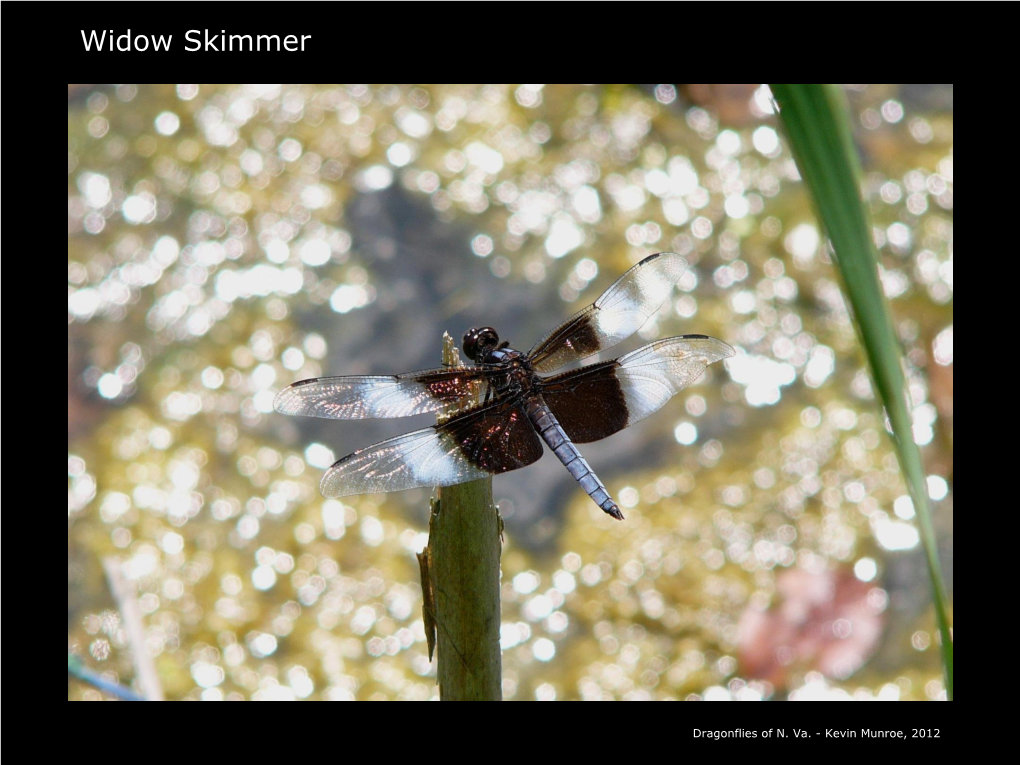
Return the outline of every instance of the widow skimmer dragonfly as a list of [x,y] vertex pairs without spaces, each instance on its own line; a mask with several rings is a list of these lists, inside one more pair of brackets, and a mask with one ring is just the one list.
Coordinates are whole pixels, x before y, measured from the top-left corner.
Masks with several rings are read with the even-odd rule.
[[438,368],[392,376],[352,376],[303,379],[281,391],[273,401],[276,412],[334,419],[391,418],[434,412],[449,418],[437,425],[392,438],[357,451],[333,463],[320,482],[321,494],[331,497],[456,484],[518,469],[536,461],[543,455],[543,440],[600,508],[621,521],[624,515],[574,444],[598,441],[652,414],[701,375],[707,365],[733,355],[733,348],[715,338],[692,334],[656,341],[621,357],[550,376],[542,376],[615,345],[637,331],[666,300],[688,265],[679,254],[666,252],[648,256],[625,273],[596,300],[548,334],[526,354],[508,347],[491,327],[472,328],[463,337],[463,350],[475,366]]

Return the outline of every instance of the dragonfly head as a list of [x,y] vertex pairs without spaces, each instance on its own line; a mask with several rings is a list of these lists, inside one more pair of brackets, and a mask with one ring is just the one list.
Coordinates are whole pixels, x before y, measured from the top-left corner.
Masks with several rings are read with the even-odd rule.
[[463,339],[463,349],[466,355],[477,363],[481,363],[485,356],[499,345],[498,335],[492,327],[483,327],[469,329]]

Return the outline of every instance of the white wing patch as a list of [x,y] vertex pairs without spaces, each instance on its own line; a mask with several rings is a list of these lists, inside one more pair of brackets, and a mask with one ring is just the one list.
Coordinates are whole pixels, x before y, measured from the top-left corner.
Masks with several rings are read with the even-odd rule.
[[609,347],[636,332],[655,313],[670,294],[674,286],[687,268],[687,263],[679,254],[661,253],[646,265],[639,264],[625,274],[592,304],[597,310],[594,316],[598,330],[609,338],[616,338],[603,345]]
[[581,310],[538,342],[528,354],[537,372],[551,372],[569,363],[583,359],[617,344],[638,330],[659,308],[667,298],[687,267],[685,259],[676,253],[664,252],[647,257],[629,270],[604,292],[594,303]]
[[452,438],[430,427],[384,441],[353,453],[335,463],[322,478],[319,489],[325,497],[339,497],[365,493],[394,491],[422,487],[446,486],[484,477],[491,474],[470,464]]
[[734,355],[733,348],[716,338],[687,336],[663,339],[645,346],[618,359],[619,367],[616,374],[626,401],[628,412],[627,425],[633,424],[658,410],[674,395],[700,377],[709,364]]

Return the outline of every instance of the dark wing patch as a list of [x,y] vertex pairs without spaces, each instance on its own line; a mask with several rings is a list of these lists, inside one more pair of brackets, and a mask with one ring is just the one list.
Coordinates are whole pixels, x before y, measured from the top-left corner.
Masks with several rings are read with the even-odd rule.
[[490,474],[498,474],[514,470],[537,461],[543,453],[542,444],[521,403],[521,401],[498,404],[457,417],[438,428],[451,440],[456,443],[462,455],[470,464]]
[[321,493],[329,498],[365,493],[394,491],[420,487],[447,486],[513,470],[535,462],[542,454],[542,445],[519,400],[476,408],[455,416],[446,423],[393,438],[355,452],[339,460],[326,472],[320,484]]
[[535,345],[528,355],[536,372],[549,372],[613,346],[638,330],[658,309],[667,298],[687,267],[686,261],[676,253],[663,252],[647,257],[626,272],[591,305],[578,312]]
[[430,412],[445,412],[482,403],[494,388],[495,378],[505,372],[495,366],[440,368],[392,376],[351,376],[315,378],[298,382],[279,392],[274,401],[274,409],[279,413],[337,419],[391,418],[409,416]]
[[618,359],[584,367],[543,380],[541,387],[543,398],[572,441],[586,443],[604,438],[646,417],[659,409],[674,395],[700,377],[707,365],[733,355],[733,349],[719,340],[701,335],[687,335],[654,342]]
[[628,426],[628,411],[624,392],[616,375],[619,363],[616,359],[570,371],[548,379],[542,384],[542,397],[570,439],[576,443],[588,443],[602,439]]

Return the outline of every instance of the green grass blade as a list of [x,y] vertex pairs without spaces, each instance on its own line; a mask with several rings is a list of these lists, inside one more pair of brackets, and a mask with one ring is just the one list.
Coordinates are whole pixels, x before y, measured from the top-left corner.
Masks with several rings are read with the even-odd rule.
[[804,84],[770,84],[780,110],[779,114],[800,172],[812,195],[819,215],[835,252],[845,295],[870,366],[874,385],[889,419],[898,459],[916,511],[932,586],[948,699],[953,699],[953,647],[950,630],[949,603],[943,581],[920,452],[914,440],[906,390],[901,349],[893,327],[890,310],[881,287],[868,216],[859,191],[860,168],[852,142],[846,102],[841,90],[832,85]]
[[83,664],[80,658],[68,652],[68,674],[99,689],[104,692],[127,701],[146,701],[145,697],[122,685],[108,680],[98,673],[90,669]]

